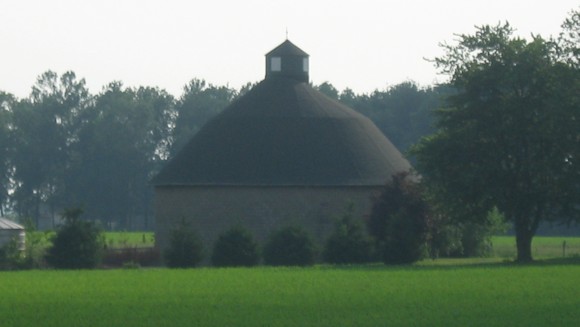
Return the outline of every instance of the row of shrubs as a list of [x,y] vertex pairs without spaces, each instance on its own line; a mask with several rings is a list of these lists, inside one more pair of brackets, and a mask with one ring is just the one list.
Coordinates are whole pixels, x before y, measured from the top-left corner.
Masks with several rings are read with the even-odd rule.
[[[212,265],[218,267],[248,267],[257,265],[261,263],[272,266],[309,266],[320,260],[330,264],[355,264],[366,263],[380,260],[375,242],[365,233],[361,223],[356,221],[349,215],[346,215],[337,222],[334,231],[326,241],[320,254],[308,231],[298,226],[289,226],[273,232],[261,248],[255,240],[250,231],[240,226],[233,227],[220,235],[214,244],[209,260]],[[164,258],[167,266],[173,268],[184,268],[196,266],[205,259],[203,245],[195,232],[187,227],[182,226],[171,233],[168,249],[164,251]],[[392,257],[392,255],[383,258]]]

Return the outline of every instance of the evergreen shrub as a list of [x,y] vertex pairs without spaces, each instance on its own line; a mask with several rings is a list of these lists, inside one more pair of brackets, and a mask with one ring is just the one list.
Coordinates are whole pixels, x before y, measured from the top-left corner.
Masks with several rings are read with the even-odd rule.
[[315,248],[310,236],[303,228],[297,227],[287,227],[273,233],[267,242],[264,247],[264,262],[266,265],[279,266],[306,266],[313,265],[315,260]]
[[211,261],[214,266],[221,267],[229,267],[244,266],[248,267],[258,265],[260,258],[258,248],[258,246],[250,232],[242,227],[238,226],[227,231],[220,235],[214,246]]
[[50,266],[61,269],[91,269],[96,267],[100,264],[102,257],[102,252],[104,243],[101,229],[97,227],[95,223],[89,221],[81,220],[82,209],[67,209],[63,215],[65,223],[59,227],[52,239],[52,246],[49,247],[46,256],[46,261]]
[[374,236],[379,246],[384,264],[404,264],[416,262],[426,254],[426,247],[430,209],[428,203],[423,197],[422,189],[409,173],[404,172],[392,176],[392,180],[388,183],[375,201],[367,225],[369,233]]
[[172,230],[170,234],[169,246],[165,249],[164,258],[166,265],[171,268],[188,268],[197,266],[203,259],[203,245],[196,233],[183,220],[179,227]]
[[323,251],[323,258],[325,262],[333,264],[348,264],[367,263],[372,261],[373,257],[373,243],[369,236],[366,234],[362,224],[362,220],[353,218],[353,205],[350,204],[346,212],[341,218],[337,220],[334,230],[326,242]]

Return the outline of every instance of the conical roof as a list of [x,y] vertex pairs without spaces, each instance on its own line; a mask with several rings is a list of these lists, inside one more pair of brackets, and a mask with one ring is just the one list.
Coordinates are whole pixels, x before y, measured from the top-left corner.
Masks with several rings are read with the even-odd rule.
[[309,55],[304,51],[295,45],[290,41],[289,40],[285,40],[284,42],[266,54],[266,57],[277,56],[293,56],[308,57]]
[[179,153],[172,159],[152,181],[154,185],[255,185],[281,186],[285,185],[318,186],[373,185],[383,185],[393,173],[410,169],[410,164],[393,145],[369,119],[312,88],[309,84],[295,79],[282,77],[271,77],[264,80],[205,125]]

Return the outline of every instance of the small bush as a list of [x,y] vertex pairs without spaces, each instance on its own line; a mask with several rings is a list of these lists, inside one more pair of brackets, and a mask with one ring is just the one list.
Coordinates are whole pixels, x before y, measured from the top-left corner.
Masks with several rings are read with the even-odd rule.
[[167,249],[165,249],[164,256],[165,263],[171,268],[185,268],[194,267],[200,263],[203,259],[203,247],[202,243],[195,232],[182,220],[181,226],[173,230],[170,235],[169,245]]
[[373,244],[370,238],[366,235],[360,220],[356,220],[353,216],[353,207],[351,203],[347,209],[347,211],[336,223],[335,228],[325,244],[323,255],[324,262],[336,264],[366,263],[372,261],[373,255]]
[[250,232],[240,227],[235,227],[220,235],[214,246],[213,252],[211,260],[213,265],[218,267],[253,266],[257,265],[259,261],[258,245],[254,240]]
[[453,218],[444,214],[435,215],[435,219],[430,223],[429,240],[429,251],[433,259],[440,256],[453,257],[484,257],[492,254],[492,249],[491,236],[505,233],[508,227],[503,216],[497,208],[493,208],[484,218],[476,221],[458,217]]
[[68,269],[89,269],[97,267],[100,264],[103,246],[103,238],[100,230],[94,223],[79,219],[82,213],[82,209],[69,209],[64,212],[65,224],[58,229],[56,234],[52,239],[52,246],[48,249],[46,257],[47,263],[55,268]]
[[31,269],[46,268],[46,257],[47,243],[50,239],[51,231],[45,231],[43,232],[37,231],[35,226],[31,219],[27,219],[24,224],[26,232],[26,236],[24,256],[21,263],[22,269]]
[[297,227],[288,227],[273,233],[264,248],[264,262],[266,265],[279,266],[308,266],[314,264],[315,256],[315,249],[311,239],[304,229]]
[[14,238],[7,243],[0,247],[0,270],[12,270],[20,268],[23,257],[21,252],[18,248],[18,241]]
[[427,243],[429,256],[433,259],[441,257],[456,257],[463,253],[462,234],[461,228],[456,224],[449,223],[447,217],[443,215],[433,215],[429,223],[429,230],[427,239]]

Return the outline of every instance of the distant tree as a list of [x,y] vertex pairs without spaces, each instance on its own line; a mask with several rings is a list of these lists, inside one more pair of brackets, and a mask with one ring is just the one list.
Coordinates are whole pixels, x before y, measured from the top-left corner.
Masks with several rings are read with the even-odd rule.
[[10,127],[12,124],[12,112],[16,99],[10,94],[0,91],[0,216],[4,216],[4,208],[8,205],[9,197],[9,190],[12,186],[12,173],[11,153],[12,147],[10,137]]
[[392,176],[391,180],[383,189],[379,196],[375,200],[367,224],[368,231],[378,242],[384,264],[402,264],[415,262],[425,255],[430,210],[422,192],[420,185],[414,181],[414,177],[405,171]]
[[97,267],[101,261],[104,242],[100,229],[94,223],[79,219],[82,213],[82,209],[67,209],[63,214],[65,221],[64,225],[60,226],[52,240],[52,244],[47,251],[46,260],[48,264],[56,268],[67,269],[89,269]]
[[418,85],[413,82],[405,82],[393,86],[385,91],[376,91],[372,93],[369,99],[373,109],[372,118],[377,125],[383,132],[400,151],[406,151],[423,136],[428,135],[434,131],[432,125],[433,119],[432,112],[436,109],[439,104],[439,92],[433,89],[421,89]]
[[239,91],[237,91],[237,93],[234,97],[232,101],[238,98],[243,96],[247,93],[254,87],[258,84],[256,83],[251,83],[249,82],[240,87]]
[[559,47],[559,53],[562,57],[562,59],[575,68],[580,68],[580,8],[570,12],[569,17],[567,17],[562,25],[562,31],[558,39]]
[[314,87],[315,89],[331,98],[335,100],[339,100],[339,92],[331,83],[327,82],[323,82],[323,83],[319,85]]
[[213,265],[219,267],[254,266],[259,263],[260,257],[257,244],[250,232],[242,227],[237,226],[221,234],[214,245],[214,247],[211,259]]
[[90,102],[91,98],[86,87],[84,79],[78,80],[73,72],[67,72],[59,77],[56,73],[49,71],[41,75],[33,87],[30,97],[15,104],[12,111],[13,123],[11,132],[13,153],[11,157],[14,170],[14,193],[12,197],[16,205],[16,210],[21,216],[32,217],[38,222],[41,204],[50,208],[54,216],[55,212],[65,206],[66,198],[66,189],[64,181],[69,164],[73,157],[70,145],[77,141],[77,134],[78,118]]
[[156,88],[141,87],[136,89],[123,87],[120,82],[113,82],[104,88],[103,92],[95,97],[94,104],[85,110],[81,116],[82,124],[79,128],[77,141],[71,146],[74,150],[75,160],[71,162],[67,182],[69,192],[69,201],[84,205],[87,217],[105,222],[110,226],[115,223],[122,228],[131,229],[134,216],[147,217],[151,215],[151,203],[153,195],[148,183],[150,179],[167,158],[169,149],[170,127],[172,123],[173,98],[164,91]]
[[197,266],[203,259],[203,245],[196,232],[192,229],[190,225],[183,220],[180,225],[173,229],[170,234],[169,243],[168,247],[164,250],[164,260],[168,267],[173,268],[189,268]]
[[418,169],[431,191],[453,216],[463,221],[484,219],[491,208],[497,207],[515,227],[518,262],[532,261],[531,243],[541,221],[571,222],[580,216],[580,72],[578,66],[570,63],[577,57],[578,44],[567,48],[556,41],[535,36],[529,41],[513,36],[513,29],[507,24],[478,27],[475,35],[460,35],[457,44],[445,45],[446,55],[435,59],[436,66],[451,77],[451,84],[458,93],[448,98],[448,107],[437,112],[437,132],[421,141],[413,151],[418,159]]
[[373,257],[373,244],[371,239],[365,232],[361,219],[353,216],[354,204],[350,203],[347,208],[346,211],[336,222],[334,230],[326,242],[324,247],[323,256],[324,261],[333,264],[343,264],[364,263],[372,261]]
[[297,227],[286,227],[275,232],[271,235],[264,247],[264,262],[266,265],[279,266],[308,266],[314,264],[315,256],[315,248],[310,236],[303,228]]

